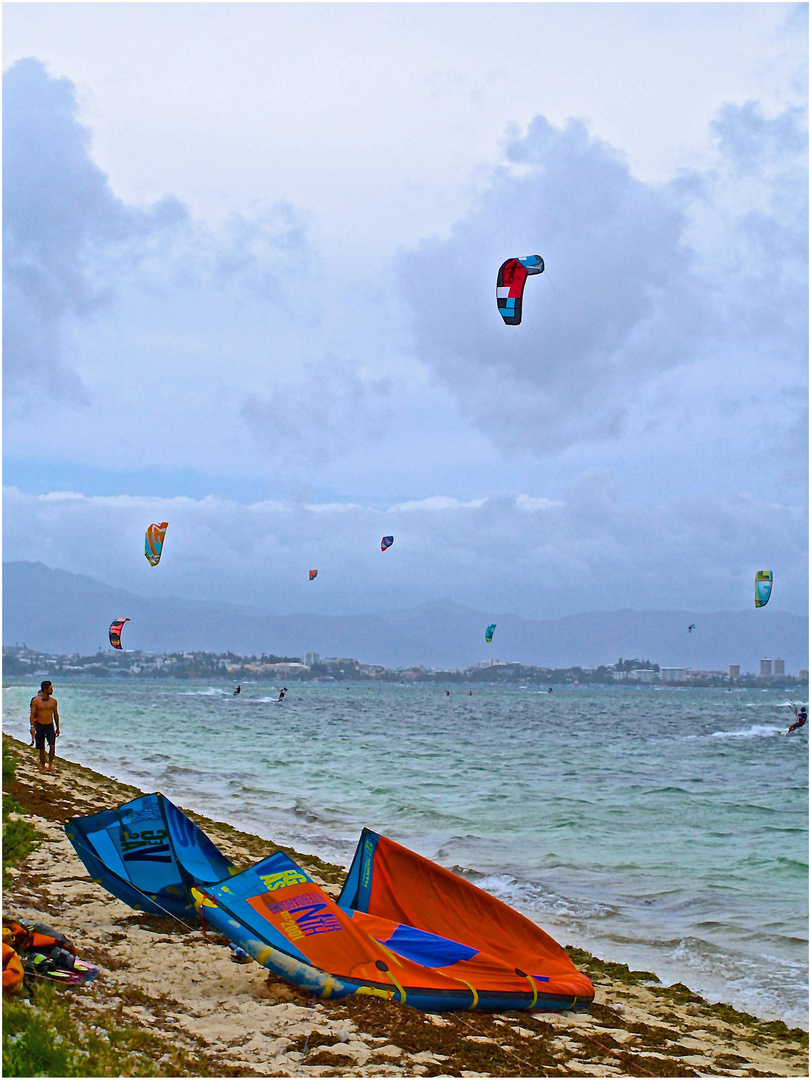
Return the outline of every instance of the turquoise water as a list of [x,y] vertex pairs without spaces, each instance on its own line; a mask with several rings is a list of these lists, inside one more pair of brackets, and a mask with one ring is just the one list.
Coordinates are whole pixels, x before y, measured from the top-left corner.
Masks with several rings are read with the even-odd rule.
[[[793,718],[785,691],[560,689],[549,695],[530,688],[452,688],[450,697],[441,686],[292,685],[282,706],[268,684],[246,684],[236,698],[231,684],[122,680],[60,682],[55,688],[64,727],[58,754],[285,845],[347,865],[364,824],[458,871],[536,920],[561,941],[657,973],[665,982],[682,981],[697,992],[756,1014],[808,1027],[808,735],[778,736]],[[27,739],[27,705],[35,687],[9,679],[4,700],[4,730]]]

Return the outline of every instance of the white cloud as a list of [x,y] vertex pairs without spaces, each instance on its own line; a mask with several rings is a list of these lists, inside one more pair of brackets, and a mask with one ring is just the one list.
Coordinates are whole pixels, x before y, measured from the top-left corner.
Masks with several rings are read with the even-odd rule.
[[389,512],[402,512],[406,513],[417,510],[438,511],[480,507],[485,502],[484,498],[476,499],[466,502],[462,502],[455,498],[447,496],[431,496],[424,499],[405,502],[389,507]]
[[523,494],[516,497],[516,505],[518,509],[528,513],[542,512],[554,507],[563,506],[562,502],[558,500],[552,500],[545,498],[535,498]]
[[140,261],[145,246],[171,233],[184,220],[185,212],[178,200],[166,199],[144,212],[124,205],[112,192],[104,174],[88,159],[89,133],[77,123],[74,89],[69,79],[49,79],[41,63],[30,57],[3,75],[4,270],[4,302],[3,357],[6,394],[31,398],[44,393],[86,403],[87,396],[68,356],[67,329],[70,319],[88,319],[109,304],[114,294],[113,281],[123,268]]
[[[421,244],[400,258],[401,285],[412,309],[417,353],[481,429],[511,452],[527,447],[554,453],[570,445],[618,440],[634,426],[634,417],[649,389],[669,387],[686,407],[714,380],[751,409],[767,384],[779,395],[805,383],[807,348],[807,137],[804,112],[792,107],[769,119],[752,103],[740,108],[726,107],[713,125],[720,149],[715,169],[693,171],[664,186],[635,180],[623,157],[574,120],[558,130],[540,116],[507,146],[507,158],[521,167],[497,169],[475,208],[455,226],[449,237]],[[526,281],[523,325],[503,327],[493,298],[495,269],[504,258],[538,253],[546,259],[546,274]]]
[[[315,263],[301,215],[287,202],[258,208],[252,217],[233,212],[216,232],[193,220],[186,206],[170,196],[143,210],[125,203],[112,192],[107,176],[90,159],[90,132],[78,121],[75,88],[69,78],[53,79],[37,59],[22,60],[4,74],[4,363],[6,402],[11,414],[40,394],[83,406],[98,405],[95,374],[82,337],[88,334],[104,342],[105,364],[110,361],[105,319],[115,321],[123,298],[136,294],[149,303],[150,314],[138,327],[141,337],[147,327],[159,325],[160,307],[171,304],[175,325],[186,323],[182,333],[201,325],[199,306],[208,293],[216,299],[219,312],[230,302],[284,312],[287,319],[300,318],[306,295],[309,319],[317,316],[317,304],[309,298]],[[195,292],[196,317],[188,318],[188,292]]]
[[[480,609],[543,618],[591,609],[624,607],[693,610],[739,610],[749,606],[754,570],[767,566],[775,571],[774,609],[803,612],[807,593],[806,512],[802,507],[775,507],[747,496],[672,498],[640,506],[610,470],[595,469],[580,477],[561,501],[523,494],[462,501],[444,495],[380,510],[357,504],[307,506],[290,501],[243,505],[220,498],[162,500],[128,497],[27,496],[14,489],[5,489],[5,559],[32,561],[90,575],[136,592],[252,604],[279,612],[309,611],[357,613],[402,608],[442,596]],[[144,528],[154,519],[170,522],[160,567],[150,568],[143,556]],[[380,536],[395,534],[395,547],[381,555]],[[308,569],[319,568],[317,588],[307,580]]]

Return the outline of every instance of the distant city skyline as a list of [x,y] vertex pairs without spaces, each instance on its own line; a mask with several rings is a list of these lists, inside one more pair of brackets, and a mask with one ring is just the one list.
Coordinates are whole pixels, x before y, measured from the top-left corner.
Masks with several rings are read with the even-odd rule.
[[554,668],[503,661],[494,658],[459,668],[442,668],[419,665],[391,668],[378,664],[362,663],[352,657],[321,657],[311,652],[299,659],[200,651],[157,654],[146,652],[101,652],[87,656],[44,653],[24,647],[6,645],[3,649],[3,676],[45,676],[113,678],[125,675],[150,678],[167,677],[186,679],[258,681],[338,682],[355,680],[368,681],[491,681],[517,685],[523,682],[574,686],[592,684],[673,685],[762,687],[790,686],[808,684],[808,669],[803,669],[796,675],[744,672],[734,663],[726,671],[663,667],[636,659],[612,665],[558,667]]

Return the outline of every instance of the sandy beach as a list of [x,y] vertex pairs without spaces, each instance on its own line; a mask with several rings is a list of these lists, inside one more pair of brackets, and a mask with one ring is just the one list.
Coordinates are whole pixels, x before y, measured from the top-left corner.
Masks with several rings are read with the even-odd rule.
[[[244,1076],[334,1075],[346,1076],[808,1076],[808,1033],[741,1013],[725,1005],[706,1002],[683,985],[661,986],[653,974],[602,961],[576,948],[577,942],[562,942],[596,986],[596,999],[588,1014],[427,1014],[372,998],[336,1002],[315,1000],[257,966],[233,964],[225,938],[171,920],[134,912],[91,881],[62,830],[64,819],[109,808],[142,793],[136,789],[59,758],[57,776],[40,775],[32,748],[5,737],[18,763],[12,793],[43,837],[43,844],[13,872],[14,884],[4,897],[4,914],[48,922],[73,940],[81,957],[101,968],[96,982],[70,991],[73,1014],[79,1024],[92,1026],[102,1014],[141,1029],[149,1039],[143,1055],[165,1075]],[[278,849],[274,844],[194,814],[194,807],[183,807],[229,858],[244,866]],[[308,855],[291,854],[336,897],[345,871]]]

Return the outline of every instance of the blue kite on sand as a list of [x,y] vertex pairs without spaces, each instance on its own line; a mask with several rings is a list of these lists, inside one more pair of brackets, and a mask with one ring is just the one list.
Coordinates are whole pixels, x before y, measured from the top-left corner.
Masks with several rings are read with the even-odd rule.
[[164,795],[156,793],[140,797],[113,810],[106,810],[91,816],[72,818],[65,823],[65,832],[93,880],[134,909],[156,914],[170,915],[183,920],[196,915],[190,891],[194,884],[220,882],[239,871],[201,830]]

